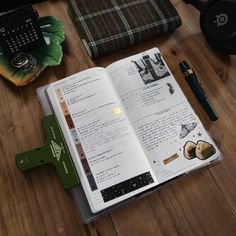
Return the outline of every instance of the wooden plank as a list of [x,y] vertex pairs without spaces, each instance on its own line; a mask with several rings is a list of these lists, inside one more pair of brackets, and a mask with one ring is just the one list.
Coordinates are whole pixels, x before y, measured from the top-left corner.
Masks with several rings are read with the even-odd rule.
[[[77,234],[82,235],[90,235],[89,231],[81,222],[76,208],[70,193],[65,192],[60,183],[55,170],[51,167],[42,168],[28,173],[24,175],[18,171],[15,165],[15,154],[38,146],[44,143],[44,138],[41,123],[41,119],[43,115],[35,92],[37,88],[56,80],[57,78],[52,68],[48,68],[39,78],[28,86],[20,88],[16,88],[8,82],[1,79],[0,84],[0,89],[1,93],[0,102],[2,108],[0,112],[0,156],[4,159],[0,163],[1,172],[0,185],[1,190],[0,195],[1,208],[0,213],[0,235],[73,235]],[[53,3],[45,3],[35,5],[39,12],[50,12],[50,9],[54,9]]]
[[6,81],[1,80],[0,88],[1,92],[0,103],[2,107],[0,125],[1,129],[0,142],[0,156],[4,160],[0,162],[1,174],[0,182],[1,190],[0,198],[1,206],[1,211],[0,231],[5,235],[32,235],[33,231],[36,235],[53,234],[58,233],[66,235],[73,233],[75,228],[82,236],[86,234],[80,222],[78,214],[71,205],[72,200],[70,195],[65,193],[53,168],[49,168],[36,170],[25,175],[18,171],[15,165],[15,154],[38,146],[44,142],[42,130],[40,122],[42,115],[35,92],[36,88],[55,79],[55,75],[51,69],[48,69],[40,78],[28,87],[22,88],[15,88]]
[[[236,114],[234,109],[236,102],[235,82],[236,70],[236,57],[223,57],[208,46],[201,34],[198,24],[198,13],[180,0],[172,0],[182,17],[184,25],[174,33],[162,36],[92,61],[87,54],[68,14],[66,1],[58,0],[45,2],[35,5],[41,15],[54,15],[62,21],[65,27],[66,40],[63,46],[64,50],[64,57],[61,66],[48,69],[35,81],[28,86],[21,88],[13,87],[8,81],[0,80],[0,118],[0,156],[2,160],[0,164],[0,235],[89,235],[93,236],[134,235],[236,235],[236,186],[235,182],[236,174],[236,162],[234,157],[236,150],[234,142],[236,130],[235,122]],[[42,113],[35,94],[36,88],[93,66],[106,66],[115,61],[155,46],[159,47],[178,82],[197,113],[220,147],[225,157],[223,163],[210,169],[165,187],[153,194],[120,209],[88,225],[82,224],[70,193],[64,191],[54,170],[51,166],[30,172],[24,176],[16,169],[14,158],[16,153],[38,146],[44,142],[43,134],[40,122]],[[184,59],[188,60],[195,68],[211,101],[217,109],[221,120],[211,123],[204,111],[193,95],[178,67],[178,62]]]
[[144,199],[124,208],[117,212],[112,214],[113,221],[119,235],[204,235],[235,235],[236,230],[235,223],[235,219],[230,212],[230,210],[225,203],[224,199],[213,181],[208,181],[212,178],[208,171],[204,171],[196,175],[187,178],[164,188],[149,196]]
[[112,217],[115,227],[117,231],[118,235],[148,235],[152,236],[159,235],[178,235],[178,232],[176,228],[175,223],[172,219],[166,207],[163,203],[162,200],[158,194],[152,194],[140,200],[138,200],[131,204],[121,208],[121,209],[113,213],[112,212]]
[[[236,150],[236,145],[234,141],[236,130],[235,122],[236,118],[236,113],[235,109],[236,103],[236,60],[235,56],[226,56],[216,51],[209,46],[201,34],[188,38],[185,42],[183,49],[185,52],[189,52],[194,60],[194,62],[197,66],[198,73],[203,84],[211,100],[217,109],[220,119],[210,127],[210,132],[217,141],[217,143],[221,149],[225,159],[221,165],[211,169],[211,171],[219,188],[227,203],[231,208],[236,218],[236,195],[234,191],[236,188],[235,178],[236,180],[236,174],[235,170],[236,166],[236,161],[234,157]],[[188,28],[194,32],[200,32],[199,23],[198,19],[199,15],[197,12],[192,15],[197,20],[190,21],[184,20]],[[186,15],[190,16],[191,12],[190,6],[181,5],[181,1],[178,2],[177,8],[181,15]],[[186,32],[182,32],[181,37],[188,34]],[[195,46],[193,51],[193,45]]]

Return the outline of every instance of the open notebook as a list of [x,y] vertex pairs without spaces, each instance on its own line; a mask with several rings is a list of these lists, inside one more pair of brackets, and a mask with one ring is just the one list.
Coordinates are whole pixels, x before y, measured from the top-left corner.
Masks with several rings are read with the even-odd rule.
[[152,49],[116,62],[105,68],[96,67],[81,72],[51,84],[47,89],[47,94],[53,109],[57,117],[69,148],[85,194],[92,212],[98,212],[155,187],[176,177],[208,165],[221,159],[221,154],[214,142],[208,134],[187,100],[157,48]]

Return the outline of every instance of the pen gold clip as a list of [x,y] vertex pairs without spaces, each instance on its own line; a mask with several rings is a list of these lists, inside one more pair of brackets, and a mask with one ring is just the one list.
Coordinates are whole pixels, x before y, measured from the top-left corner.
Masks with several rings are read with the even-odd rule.
[[210,119],[210,120],[215,121],[219,118],[218,117],[213,107],[209,101],[205,93],[205,92],[197,78],[197,77],[193,69],[191,69],[187,63],[188,62],[182,61],[179,65],[181,70],[185,77],[185,78],[192,90],[198,100],[208,115]]

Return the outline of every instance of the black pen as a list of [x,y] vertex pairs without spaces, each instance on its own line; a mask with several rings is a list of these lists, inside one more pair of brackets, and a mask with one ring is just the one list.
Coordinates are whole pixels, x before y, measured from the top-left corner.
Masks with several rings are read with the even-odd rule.
[[179,65],[181,70],[184,75],[186,79],[186,80],[194,93],[196,97],[201,104],[208,115],[210,119],[210,120],[215,121],[219,118],[218,117],[213,107],[209,101],[199,81],[198,80],[196,75],[193,69],[190,68],[186,61],[182,61]]

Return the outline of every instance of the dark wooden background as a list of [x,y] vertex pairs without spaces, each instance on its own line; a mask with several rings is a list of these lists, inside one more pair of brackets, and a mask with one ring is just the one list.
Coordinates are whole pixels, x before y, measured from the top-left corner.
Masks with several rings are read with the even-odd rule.
[[[71,21],[67,12],[67,2],[62,0],[55,0],[34,5],[41,15],[52,15],[58,17],[65,25],[66,40],[64,44],[64,58],[61,66],[54,68],[49,68],[36,80],[28,86],[17,88],[1,77],[0,82],[0,223],[0,235],[65,235],[96,236],[132,236],[183,235],[236,235],[236,108],[236,57],[222,55],[211,48],[206,42],[199,28],[199,13],[190,6],[186,5],[180,0],[172,0],[183,20],[183,25],[173,34],[160,37],[93,61],[89,58]],[[33,171],[25,175],[18,171],[15,165],[15,154],[39,146],[44,143],[44,136],[41,125],[41,119],[43,115],[36,97],[35,90],[39,87],[69,75],[97,65],[105,66],[117,60],[153,47],[159,47],[177,80],[202,121],[216,141],[224,156],[224,161],[220,164],[167,186],[160,190],[130,205],[126,206],[107,216],[87,225],[82,225],[70,192],[65,192],[54,169],[50,166]],[[178,63],[183,59],[187,60],[195,69],[211,101],[219,114],[220,119],[216,122],[210,122],[204,111],[195,98],[185,81],[178,67]]]

